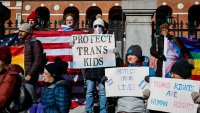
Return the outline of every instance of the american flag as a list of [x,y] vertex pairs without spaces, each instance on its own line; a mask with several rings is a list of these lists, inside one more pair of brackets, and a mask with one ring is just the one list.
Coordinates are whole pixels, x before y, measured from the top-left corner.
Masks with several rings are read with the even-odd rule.
[[[33,37],[33,38],[41,41],[45,52],[48,59],[48,63],[49,63],[53,62],[55,57],[59,57],[60,58],[64,61],[68,62],[69,66],[66,72],[65,78],[73,82],[72,87],[73,85],[72,94],[72,103],[71,108],[73,108],[79,105],[79,104],[83,104],[85,103],[84,84],[83,77],[80,69],[72,69],[71,67],[73,62],[72,55],[72,49],[69,45],[71,39],[71,35],[80,34],[86,34],[86,32],[80,31],[72,31],[68,32],[56,31],[35,31]],[[9,35],[4,39],[0,40],[1,41],[0,46],[4,46],[6,45],[10,46],[13,45],[15,40],[16,40],[17,36],[13,35]],[[43,82],[43,78],[40,74],[39,81],[39,83]],[[38,91],[36,92],[41,92],[43,88],[38,88]]]
[[[72,66],[73,61],[72,56],[72,49],[69,45],[69,44],[71,40],[71,35],[80,34],[86,34],[86,32],[80,31],[72,31],[68,32],[56,31],[35,31],[34,34],[33,38],[37,38],[36,39],[41,41],[45,52],[48,59],[48,63],[49,63],[53,62],[55,57],[59,57],[60,58],[64,61],[68,62],[69,66],[66,72],[66,74],[65,78],[73,82],[72,87],[73,85],[72,96],[72,103],[71,108],[76,107],[76,105],[80,104],[84,104],[85,100],[84,87],[83,77],[80,69],[73,69]],[[43,80],[41,76],[38,81],[42,81]]]
[[14,43],[18,38],[18,34],[16,33],[12,33],[14,34],[11,34],[3,36],[0,35],[0,47],[5,46],[12,46]]

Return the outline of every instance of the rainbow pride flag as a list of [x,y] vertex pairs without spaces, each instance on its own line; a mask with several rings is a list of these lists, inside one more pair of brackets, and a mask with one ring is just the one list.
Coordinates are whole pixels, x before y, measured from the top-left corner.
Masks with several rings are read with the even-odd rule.
[[25,48],[23,47],[10,47],[11,52],[12,56],[12,59],[11,64],[17,64],[20,65],[24,70],[24,52]]
[[188,49],[193,57],[194,59],[194,64],[195,62],[194,66],[195,68],[192,72],[192,80],[200,80],[200,40],[191,39],[182,37],[180,38],[181,40]]

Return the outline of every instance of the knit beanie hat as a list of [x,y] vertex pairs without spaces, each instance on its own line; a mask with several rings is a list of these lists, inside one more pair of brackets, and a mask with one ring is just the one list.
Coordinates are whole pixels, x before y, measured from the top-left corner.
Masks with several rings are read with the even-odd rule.
[[0,60],[4,62],[6,64],[11,64],[11,58],[12,54],[11,56],[11,51],[9,47],[7,46],[2,46],[4,47],[0,47]]
[[194,66],[191,64],[190,64],[186,61],[179,61],[181,62],[177,62],[172,65],[171,69],[171,73],[174,73],[179,75],[185,79],[190,78],[192,70],[193,68],[194,70]]
[[142,56],[142,50],[140,46],[138,45],[132,45],[128,48],[127,53],[127,55],[131,54],[137,56],[139,58],[143,57]]
[[27,23],[29,20],[30,19],[36,20],[36,12],[34,11],[27,17]]
[[59,80],[62,79],[62,74],[64,74],[65,73],[67,68],[68,68],[68,63],[64,61],[57,61],[59,62],[51,63],[46,65],[45,68],[55,80]]
[[24,23],[19,27],[19,31],[24,31],[30,34],[32,34],[33,33],[32,28],[28,23]]
[[106,27],[104,26],[104,22],[101,18],[97,18],[93,23],[93,27],[96,25],[103,25],[101,26]]

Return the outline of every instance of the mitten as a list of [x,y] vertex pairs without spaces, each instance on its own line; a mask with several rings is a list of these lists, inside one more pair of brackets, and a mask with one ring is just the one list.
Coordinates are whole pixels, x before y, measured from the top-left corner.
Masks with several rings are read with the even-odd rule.
[[158,59],[162,61],[166,61],[166,57],[162,54],[163,55],[159,55]]
[[104,75],[101,79],[101,83],[103,83],[104,84],[106,80],[107,82],[108,78],[105,76]]
[[113,50],[114,55],[115,54],[119,54],[119,49],[115,47]]
[[143,92],[143,97],[144,99],[148,99],[150,95],[150,93],[151,93],[149,89],[145,89]]
[[144,80],[148,83],[149,83],[150,76],[145,76]]
[[191,95],[194,102],[194,103],[199,104],[200,104],[200,93],[198,92],[193,92]]
[[70,47],[73,47],[75,42],[72,40],[71,40],[69,44]]

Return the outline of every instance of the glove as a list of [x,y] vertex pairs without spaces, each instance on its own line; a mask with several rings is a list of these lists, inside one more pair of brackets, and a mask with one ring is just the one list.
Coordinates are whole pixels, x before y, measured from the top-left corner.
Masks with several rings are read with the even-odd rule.
[[108,78],[105,76],[104,75],[101,79],[101,83],[103,83],[104,84],[106,80],[107,82]]
[[145,76],[144,80],[148,83],[149,83],[150,76]]
[[69,44],[70,47],[73,47],[75,43],[72,39]]
[[166,57],[162,54],[161,56],[160,54],[158,59],[162,61],[166,61]]
[[192,93],[191,94],[192,98],[194,102],[194,103],[199,104],[200,104],[200,93],[198,92],[194,92]]
[[119,49],[115,47],[113,50],[114,55],[115,54],[119,54]]
[[148,99],[150,95],[150,93],[151,93],[149,89],[145,89],[143,92],[143,97],[144,99]]

